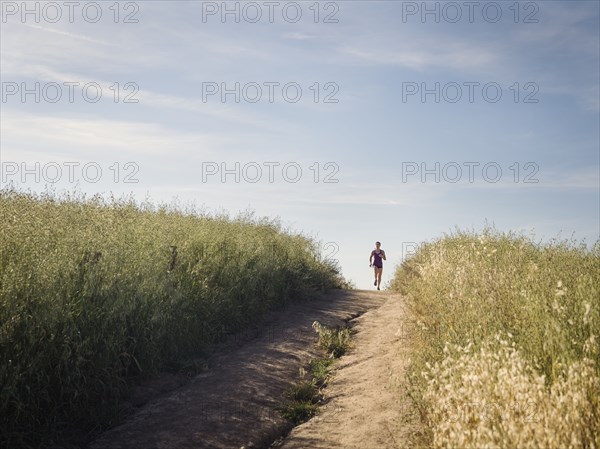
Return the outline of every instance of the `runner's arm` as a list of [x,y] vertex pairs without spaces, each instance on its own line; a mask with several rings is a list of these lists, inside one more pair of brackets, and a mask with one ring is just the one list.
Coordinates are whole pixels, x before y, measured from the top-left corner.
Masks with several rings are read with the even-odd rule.
[[386,258],[385,251],[382,250],[381,253],[382,251],[382,258],[383,260],[387,260]]

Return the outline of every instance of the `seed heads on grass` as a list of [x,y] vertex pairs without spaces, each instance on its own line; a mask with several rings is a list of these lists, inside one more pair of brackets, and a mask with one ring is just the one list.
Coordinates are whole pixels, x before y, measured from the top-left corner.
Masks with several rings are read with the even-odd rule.
[[330,358],[338,358],[346,353],[350,346],[351,330],[347,327],[342,327],[330,328],[323,326],[317,321],[315,321],[312,326],[319,336],[318,344],[327,354]]

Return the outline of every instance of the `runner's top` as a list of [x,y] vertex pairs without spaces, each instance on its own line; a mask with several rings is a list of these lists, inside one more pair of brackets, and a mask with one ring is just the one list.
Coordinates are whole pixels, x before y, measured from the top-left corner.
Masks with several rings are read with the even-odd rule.
[[383,250],[382,251],[381,248],[379,253],[376,252],[376,250],[373,250],[371,254],[374,257],[373,261],[373,265],[379,268],[382,268],[383,264],[382,262],[382,258]]

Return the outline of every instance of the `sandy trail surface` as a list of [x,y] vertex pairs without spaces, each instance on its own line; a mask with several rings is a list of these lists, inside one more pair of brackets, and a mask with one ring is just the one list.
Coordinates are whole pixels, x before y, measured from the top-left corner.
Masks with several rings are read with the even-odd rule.
[[292,426],[274,410],[284,399],[284,392],[298,377],[299,369],[323,354],[315,345],[316,335],[311,326],[315,320],[332,327],[350,319],[357,328],[353,349],[338,362],[336,372],[325,392],[330,399],[316,418],[294,429],[288,437],[278,443],[287,448],[391,448],[399,446],[393,441],[397,425],[394,394],[403,369],[401,339],[396,336],[402,316],[401,297],[383,292],[350,290],[338,291],[293,304],[284,310],[269,313],[257,327],[232,337],[208,362],[208,369],[184,385],[154,398],[138,409],[121,425],[105,432],[89,445],[89,449],[137,449],[264,448],[290,432]]
[[403,374],[409,359],[406,336],[407,324],[404,302],[400,296],[389,294],[382,305],[365,313],[354,321],[356,333],[353,338],[353,347],[349,354],[341,357],[334,377],[325,390],[328,402],[316,417],[292,430],[279,447],[283,449],[390,449],[407,447],[409,426],[402,423],[402,412],[407,403],[403,394]]

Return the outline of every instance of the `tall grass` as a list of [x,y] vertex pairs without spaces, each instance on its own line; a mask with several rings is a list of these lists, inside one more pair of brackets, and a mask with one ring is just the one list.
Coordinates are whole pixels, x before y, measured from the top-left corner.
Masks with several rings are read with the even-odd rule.
[[568,241],[555,241],[542,245],[522,236],[486,229],[481,234],[458,232],[422,246],[418,252],[398,266],[392,286],[406,297],[415,318],[404,331],[414,349],[409,375],[411,391],[426,430],[422,443],[432,447],[473,448],[487,447],[510,448],[600,448],[600,241],[589,250],[583,245]]
[[306,237],[286,232],[274,221],[246,216],[233,219],[189,213],[167,206],[136,205],[132,200],[108,200],[26,194],[3,189],[0,193],[0,372],[0,447],[37,447],[52,433],[77,429],[93,430],[114,424],[119,416],[120,404],[133,378],[157,373],[168,363],[197,353],[226,334],[249,324],[267,310],[301,297],[315,288],[339,287],[341,280],[336,268],[319,257],[316,243]]

